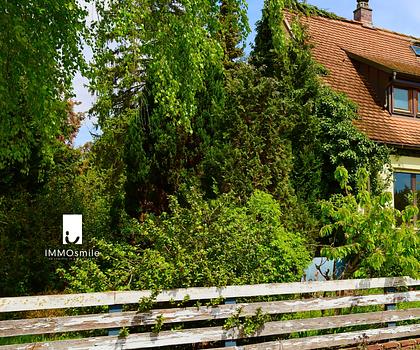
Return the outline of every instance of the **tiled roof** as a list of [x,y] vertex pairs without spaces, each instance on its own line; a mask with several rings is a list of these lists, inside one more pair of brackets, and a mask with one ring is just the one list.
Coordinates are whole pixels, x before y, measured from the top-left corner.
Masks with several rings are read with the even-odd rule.
[[403,74],[408,76],[419,77],[420,75],[420,62],[414,65],[410,63],[402,62],[397,62],[393,60],[386,57],[382,57],[378,55],[374,55],[349,50],[345,50],[349,57],[361,61],[376,67],[382,70],[390,73],[395,72]]
[[[365,26],[358,22],[346,20],[332,19],[321,17],[305,17],[301,19],[307,26],[311,40],[314,45],[313,52],[314,58],[328,69],[329,74],[324,81],[335,90],[346,93],[348,97],[358,104],[360,119],[354,123],[373,140],[390,144],[420,147],[420,118],[400,117],[391,115],[380,103],[375,91],[365,77],[358,72],[350,57],[363,59],[377,65],[381,66],[386,69],[420,77],[420,58],[416,56],[411,48],[411,44],[419,39],[385,30]],[[286,17],[290,19],[290,14]]]

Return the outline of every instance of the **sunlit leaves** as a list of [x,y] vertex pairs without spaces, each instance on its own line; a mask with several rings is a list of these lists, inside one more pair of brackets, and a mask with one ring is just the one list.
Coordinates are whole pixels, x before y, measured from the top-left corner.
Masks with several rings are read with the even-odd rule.
[[23,173],[27,173],[30,166],[40,167],[44,164],[52,162],[56,138],[60,133],[63,122],[67,117],[65,100],[71,96],[70,92],[73,75],[82,66],[81,45],[81,36],[85,28],[84,23],[86,12],[81,8],[76,0],[50,0],[41,2],[25,0],[19,1],[5,0],[0,3],[0,20],[2,31],[0,40],[0,172],[11,168],[18,169]]
[[321,253],[328,257],[335,259],[343,259],[346,263],[344,277],[363,277],[409,275],[415,278],[419,276],[420,266],[419,253],[420,237],[416,225],[418,210],[417,206],[409,205],[401,212],[392,207],[392,196],[388,193],[381,193],[373,196],[368,190],[369,176],[365,169],[360,169],[357,174],[358,193],[354,196],[348,184],[349,180],[347,170],[339,166],[335,174],[342,188],[346,188],[347,194],[344,196],[338,195],[322,203],[325,224],[320,231],[321,237],[329,237],[331,241],[331,246],[324,247]]
[[124,243],[110,243],[103,240],[96,241],[98,247],[101,251],[101,257],[93,263],[80,259],[75,266],[64,273],[64,277],[69,283],[70,288],[75,291],[96,291],[114,289],[166,289],[178,287],[203,286],[221,286],[229,284],[284,282],[299,280],[310,259],[310,255],[305,245],[305,241],[300,233],[288,231],[282,226],[280,204],[270,195],[261,191],[255,191],[245,203],[241,204],[235,193],[225,194],[214,200],[205,200],[194,187],[184,187],[182,195],[183,206],[175,197],[171,198],[170,213],[165,213],[159,216],[147,215],[141,225],[135,219],[125,224],[132,238],[132,244]]
[[[221,32],[224,28],[220,18],[220,2],[213,0],[156,1],[152,0],[96,1],[99,19],[94,25],[93,36],[94,57],[90,74],[90,87],[98,96],[93,110],[104,133],[97,145],[97,149],[112,150],[114,157],[108,157],[109,150],[101,152],[116,169],[126,169],[127,177],[126,191],[131,193],[127,199],[131,214],[144,210],[159,210],[166,206],[168,194],[174,193],[190,169],[196,167],[205,147],[201,145],[210,140],[215,130],[218,113],[224,109],[224,56]],[[243,0],[229,0],[230,4],[238,11],[236,20],[240,30],[247,24]],[[242,40],[240,32],[238,40]]]
[[[95,110],[102,125],[106,126],[106,118],[120,115],[127,108],[139,108],[147,102],[151,112],[151,120],[159,120],[178,125],[191,132],[191,121],[196,115],[199,107],[197,95],[206,91],[206,79],[209,71],[216,70],[222,71],[223,51],[219,41],[218,33],[220,29],[219,14],[220,9],[215,0],[174,1],[132,0],[127,1],[109,0],[104,3],[98,0],[97,6],[100,19],[95,25],[95,60],[91,86],[99,95],[99,100]],[[242,9],[244,5],[241,0],[236,0],[237,6]],[[112,105],[106,104],[102,101],[113,101]],[[148,95],[152,96],[152,100],[146,102]]]

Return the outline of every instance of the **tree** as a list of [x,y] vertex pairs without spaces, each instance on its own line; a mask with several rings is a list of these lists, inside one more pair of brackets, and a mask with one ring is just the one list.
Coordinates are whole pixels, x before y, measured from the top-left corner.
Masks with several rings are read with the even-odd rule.
[[345,195],[337,195],[323,202],[322,207],[324,225],[320,232],[321,237],[328,237],[331,245],[322,249],[322,254],[332,259],[342,259],[346,265],[342,278],[357,277],[376,277],[409,275],[414,278],[419,278],[420,264],[420,238],[416,225],[416,218],[419,211],[417,207],[409,205],[402,212],[392,207],[392,194],[385,192],[375,195],[368,190],[369,182],[369,173],[364,169],[360,169],[357,173],[357,193],[353,194],[353,190],[349,185],[349,175],[345,167],[338,167],[335,176],[341,187],[345,191]]
[[20,295],[58,288],[60,284],[53,272],[59,263],[46,261],[43,255],[44,249],[57,242],[61,231],[61,218],[63,213],[79,209],[77,195],[74,191],[74,181],[79,171],[80,153],[71,148],[72,140],[80,125],[81,115],[73,111],[72,92],[72,79],[77,70],[83,69],[84,62],[81,52],[82,40],[85,30],[85,11],[76,0],[17,1],[5,0],[0,2],[0,20],[2,31],[0,39],[0,250],[0,295]]
[[[354,127],[352,121],[356,116],[354,105],[346,98],[323,86],[318,77],[326,72],[313,61],[305,30],[296,20],[293,24],[293,36],[288,37],[280,24],[284,8],[282,1],[267,1],[251,62],[237,61],[238,37],[237,10],[242,2],[226,1],[220,5],[206,0],[187,2],[161,2],[132,0],[121,2],[113,0],[99,8],[100,21],[95,24],[95,60],[91,73],[91,87],[100,94],[94,111],[104,132],[93,147],[93,158],[116,185],[110,192],[112,230],[116,233],[110,240],[93,239],[105,256],[96,261],[80,261],[72,268],[60,271],[72,290],[83,291],[132,288],[168,288],[216,284],[269,282],[299,279],[310,255],[307,244],[318,238],[319,215],[317,201],[339,191],[339,186],[331,187],[329,169],[340,163],[349,164],[353,174],[368,159],[374,160],[375,169],[380,169],[387,159],[382,150]],[[232,36],[227,35],[227,28],[233,28]],[[261,261],[266,262],[260,269],[256,264]],[[289,263],[283,265],[279,257]]]
[[38,181],[54,161],[54,153],[57,148],[57,139],[62,133],[62,129],[67,117],[67,101],[70,97],[72,79],[75,73],[83,64],[81,53],[81,39],[84,29],[85,10],[81,8],[77,0],[50,0],[41,2],[4,0],[0,5],[0,22],[2,26],[2,34],[0,40],[0,189],[5,191],[19,183],[26,183],[27,188],[35,187]]
[[234,62],[244,56],[243,47],[245,44],[243,42],[250,30],[248,23],[244,20],[246,17],[246,10],[247,8],[246,3],[233,0],[221,0],[219,20],[220,22],[220,34],[221,38],[220,40],[224,53],[224,64],[226,68],[232,67]]
[[298,201],[291,177],[293,173],[294,162],[293,155],[293,147],[290,136],[294,126],[289,114],[294,106],[286,97],[287,92],[277,78],[264,76],[262,72],[245,63],[240,63],[226,74],[226,97],[225,108],[218,128],[215,132],[199,166],[201,185],[203,190],[210,199],[219,193],[233,191],[244,201],[257,189],[272,194],[281,204],[283,224],[291,230],[304,230],[315,233],[313,220],[309,214],[306,205]]
[[55,269],[64,263],[59,261],[49,261],[44,256],[45,249],[57,247],[61,241],[62,221],[62,213],[80,212],[81,208],[79,195],[84,192],[76,191],[74,184],[79,172],[79,152],[63,145],[61,149],[54,151],[56,157],[54,167],[49,169],[49,174],[40,186],[31,192],[18,189],[9,194],[0,196],[0,276],[0,296],[26,295],[48,290],[62,289],[62,285],[55,274]]
[[[219,20],[221,9],[217,2],[209,0],[183,1],[164,1],[159,4],[151,0],[144,1],[134,0],[124,2],[112,0],[105,5],[98,0],[98,12],[101,18],[95,25],[94,35],[96,39],[94,61],[91,77],[91,87],[99,96],[93,111],[98,117],[103,134],[96,147],[109,166],[120,172],[126,179],[125,190],[126,194],[124,206],[133,217],[146,212],[161,212],[168,207],[168,195],[173,194],[202,158],[203,146],[211,137],[224,102],[223,52],[220,33],[224,30]],[[235,24],[242,33],[246,20],[241,0],[227,1],[239,22]]]
[[[83,221],[84,249],[92,248],[89,238],[103,239],[111,242],[118,227],[112,223],[111,207],[116,191],[110,191],[107,187],[111,181],[112,173],[95,165],[94,153],[85,152],[81,149],[73,149],[63,143],[61,149],[55,151],[57,158],[46,179],[37,191],[17,191],[8,195],[0,195],[0,276],[0,296],[30,295],[47,291],[59,291],[64,289],[64,282],[55,272],[58,267],[69,269],[74,262],[70,260],[49,260],[44,254],[46,249],[65,248],[61,245],[62,225],[62,215],[66,213],[83,214]],[[118,182],[112,185],[118,187]]]
[[[351,184],[355,184],[355,175],[357,170],[368,165],[372,178],[372,189],[377,190],[377,176],[383,169],[384,164],[389,163],[389,153],[386,147],[377,144],[356,128],[352,121],[357,120],[356,105],[345,96],[322,84],[320,77],[328,73],[324,68],[315,62],[311,55],[311,45],[305,28],[300,24],[300,17],[313,15],[329,17],[335,16],[310,5],[294,1],[267,0],[264,6],[262,19],[257,25],[257,34],[250,62],[266,76],[277,79],[281,98],[287,101],[287,108],[284,112],[290,123],[288,138],[291,142],[294,161],[293,171],[291,178],[298,197],[307,202],[314,203],[321,198],[325,198],[341,189],[334,185],[333,174],[336,166],[343,165],[349,170]],[[283,24],[285,10],[293,15],[290,34]]]

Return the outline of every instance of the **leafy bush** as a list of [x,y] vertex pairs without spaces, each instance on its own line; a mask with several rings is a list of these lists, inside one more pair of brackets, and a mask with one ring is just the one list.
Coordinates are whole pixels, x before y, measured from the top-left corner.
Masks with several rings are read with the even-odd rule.
[[110,212],[111,206],[111,199],[103,187],[109,182],[108,174],[88,165],[88,160],[83,158],[79,151],[65,148],[62,159],[56,161],[54,167],[44,176],[47,180],[31,192],[22,190],[0,195],[0,277],[0,296],[8,296],[34,294],[44,291],[63,289],[63,284],[55,273],[57,267],[63,267],[71,265],[73,261],[59,260],[49,260],[44,255],[45,249],[64,248],[61,244],[62,220],[62,214],[82,214],[84,237],[110,238],[112,233]]
[[347,170],[343,167],[338,167],[335,176],[346,195],[337,195],[328,200],[323,202],[323,212],[326,223],[321,230],[321,236],[329,237],[332,245],[323,249],[322,254],[333,259],[344,259],[347,263],[343,277],[364,277],[409,275],[417,279],[420,275],[420,237],[415,222],[418,212],[418,208],[412,205],[407,206],[405,210],[400,211],[392,207],[392,194],[384,192],[377,195],[371,194],[368,190],[368,172],[362,168],[357,174],[357,182],[358,190],[357,194],[352,194],[353,190],[349,185],[349,178]]
[[112,289],[155,289],[197,286],[217,286],[231,284],[261,283],[297,281],[310,260],[310,254],[301,235],[286,231],[280,221],[281,214],[279,204],[267,193],[256,191],[244,205],[240,205],[233,194],[224,194],[213,200],[205,201],[200,193],[193,187],[183,187],[181,199],[171,198],[170,209],[172,214],[164,213],[160,216],[148,215],[143,223],[133,220],[129,221],[123,231],[126,236],[125,243],[113,243],[98,239],[96,243],[102,254],[97,260],[79,261],[68,271],[60,270],[61,275],[68,281],[70,289],[77,291],[98,291]]

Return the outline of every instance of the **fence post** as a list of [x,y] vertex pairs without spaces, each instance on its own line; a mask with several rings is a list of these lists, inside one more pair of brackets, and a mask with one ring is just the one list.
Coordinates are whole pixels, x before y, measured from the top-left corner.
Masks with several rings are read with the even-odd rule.
[[[109,308],[109,313],[123,312],[122,311],[122,305],[110,305]],[[120,332],[120,328],[112,328],[114,329],[109,329],[108,334],[108,336],[118,336]]]
[[[236,346],[236,341],[232,340],[227,340],[229,341],[225,341],[225,347],[229,347]],[[235,298],[226,298],[225,303],[226,304],[236,304],[236,302]]]
[[[393,304],[386,304],[385,306],[385,310],[387,311],[396,310],[396,305],[395,303]],[[396,292],[396,288],[392,287],[386,287],[385,289],[385,293],[387,294],[391,293],[395,293]],[[396,327],[396,322],[388,322],[387,325],[387,327]]]

